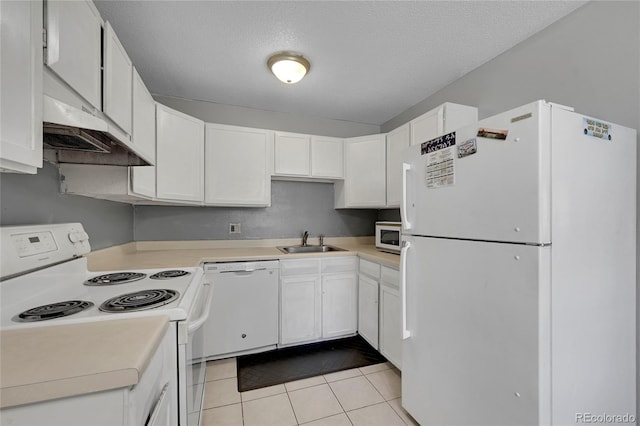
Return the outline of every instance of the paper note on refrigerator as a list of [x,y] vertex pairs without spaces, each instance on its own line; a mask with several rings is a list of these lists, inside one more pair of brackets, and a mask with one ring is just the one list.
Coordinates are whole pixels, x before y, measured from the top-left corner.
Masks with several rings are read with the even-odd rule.
[[455,163],[454,159],[456,139],[455,132],[454,132],[421,144],[421,151],[422,155],[426,155],[426,184],[428,188],[435,188],[453,185],[455,182]]

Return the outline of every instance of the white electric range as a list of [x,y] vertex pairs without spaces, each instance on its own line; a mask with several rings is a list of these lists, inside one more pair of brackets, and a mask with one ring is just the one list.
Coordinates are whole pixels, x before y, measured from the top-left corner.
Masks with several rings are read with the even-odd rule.
[[9,227],[2,227],[1,236],[0,330],[111,320],[161,314],[169,317],[176,364],[168,366],[174,378],[169,394],[170,401],[168,418],[171,424],[194,426],[199,424],[204,388],[205,361],[204,356],[204,334],[202,326],[208,317],[211,300],[210,284],[205,283],[202,268],[161,269],[88,272],[86,258],[82,256],[90,251],[89,238],[80,223],[68,224]]

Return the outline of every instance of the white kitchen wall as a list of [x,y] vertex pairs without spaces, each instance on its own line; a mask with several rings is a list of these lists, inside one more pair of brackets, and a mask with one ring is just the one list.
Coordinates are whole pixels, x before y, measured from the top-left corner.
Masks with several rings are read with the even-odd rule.
[[[359,210],[355,209],[337,210],[333,208],[334,202],[333,183],[320,183],[272,181],[272,206],[265,208],[225,208],[203,207],[147,206],[135,206],[134,240],[209,240],[279,238],[293,238],[301,236],[304,230],[309,231],[313,240],[320,234],[333,237],[340,236],[366,236],[374,234],[374,226],[377,215],[377,210]],[[228,234],[229,223],[241,223],[241,234]]]

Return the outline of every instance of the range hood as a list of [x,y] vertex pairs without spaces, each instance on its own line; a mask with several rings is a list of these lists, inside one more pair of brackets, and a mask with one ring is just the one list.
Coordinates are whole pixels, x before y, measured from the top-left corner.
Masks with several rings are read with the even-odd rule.
[[84,110],[68,104],[45,94],[43,100],[43,146],[47,158],[58,163],[90,164],[128,166],[144,166],[152,164],[130,146],[130,138],[106,117],[101,114],[97,116]]

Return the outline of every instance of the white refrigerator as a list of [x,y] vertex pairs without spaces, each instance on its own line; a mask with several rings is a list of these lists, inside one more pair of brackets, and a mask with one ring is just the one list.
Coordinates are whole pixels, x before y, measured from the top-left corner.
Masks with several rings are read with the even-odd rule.
[[401,282],[403,292],[402,405],[422,425],[565,425],[589,423],[623,424],[636,417],[636,131],[574,112],[570,107],[538,101],[469,125],[445,136],[406,149],[403,167]]

